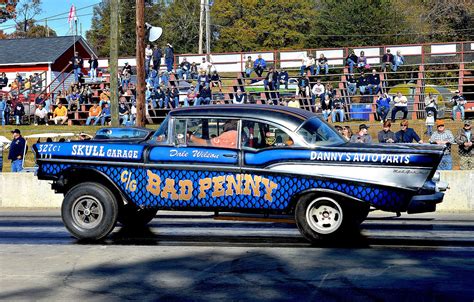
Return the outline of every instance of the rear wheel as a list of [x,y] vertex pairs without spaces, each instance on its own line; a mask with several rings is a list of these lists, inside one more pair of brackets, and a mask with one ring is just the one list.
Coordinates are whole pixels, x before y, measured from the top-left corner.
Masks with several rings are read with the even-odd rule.
[[78,239],[99,240],[107,236],[113,229],[116,223],[118,212],[118,205],[116,199],[110,190],[101,184],[90,182],[85,182],[77,185],[67,192],[63,201],[61,210],[62,214],[62,219],[66,227],[71,234]]
[[124,226],[132,228],[137,228],[142,227],[146,225],[156,216],[157,210],[152,208],[148,208],[142,209],[130,204],[126,204],[121,206],[119,210],[118,221]]

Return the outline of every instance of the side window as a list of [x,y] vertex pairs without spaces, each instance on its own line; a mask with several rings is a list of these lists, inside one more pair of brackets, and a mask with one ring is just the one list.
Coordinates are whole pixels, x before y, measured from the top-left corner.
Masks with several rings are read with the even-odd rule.
[[175,140],[180,138],[180,134],[184,134],[185,143],[189,146],[206,146],[226,148],[237,148],[238,134],[238,120],[214,119],[188,119],[186,120],[180,120],[176,123]]
[[284,131],[278,127],[265,123],[249,121],[243,121],[242,128],[241,139],[242,137],[242,147],[246,148],[259,149],[278,147],[287,147],[292,146],[294,142],[290,136]]
[[168,126],[169,118],[167,117],[162,123],[159,128],[151,138],[149,141],[152,144],[164,144],[168,143]]
[[187,134],[186,127],[186,120],[184,119],[177,119],[179,120],[175,120],[174,135],[174,144],[179,145],[185,145],[186,143],[186,132]]

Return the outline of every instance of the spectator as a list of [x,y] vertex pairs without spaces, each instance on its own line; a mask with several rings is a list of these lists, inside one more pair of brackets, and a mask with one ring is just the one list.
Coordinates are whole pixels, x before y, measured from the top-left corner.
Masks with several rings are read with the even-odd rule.
[[321,53],[317,63],[316,75],[319,75],[321,68],[324,68],[326,76],[328,73],[329,67],[328,63],[328,59],[325,57],[323,53]]
[[70,95],[69,94],[66,98],[68,102],[68,105],[67,110],[69,111],[73,110],[77,111],[79,109],[79,105],[80,95],[74,86],[73,90]]
[[69,62],[72,66],[74,74],[74,79],[75,83],[79,83],[79,75],[82,73],[83,61],[82,57],[80,57],[78,52],[76,51],[74,54],[74,55]]
[[445,125],[443,120],[437,120],[436,123],[437,130],[432,134],[430,139],[430,143],[435,144],[441,145],[446,147],[444,150],[444,154],[438,167],[439,170],[452,170],[451,145],[455,143],[454,137],[450,130],[445,130]]
[[199,93],[199,96],[195,105],[199,106],[200,105],[209,105],[212,99],[212,95],[210,87],[208,85],[204,87],[203,87]]
[[377,72],[376,69],[373,69],[371,75],[369,75],[368,80],[369,84],[368,86],[368,90],[370,95],[377,95],[381,90],[381,83],[380,76]]
[[121,74],[121,86],[123,90],[128,90],[129,85],[131,80],[131,74],[129,70],[124,68]]
[[276,83],[277,85],[276,89],[279,90],[281,85],[284,85],[285,89],[288,90],[288,86],[289,78],[288,72],[285,70],[279,71],[279,73],[277,69],[278,75],[278,79]]
[[353,134],[351,129],[350,126],[343,126],[342,133],[343,137],[348,141],[350,141],[351,138]]
[[184,99],[184,106],[187,107],[192,103],[195,103],[197,94],[195,89],[194,85],[191,85],[188,90],[187,93],[186,97]]
[[327,83],[325,89],[325,94],[328,94],[329,95],[331,99],[335,97],[336,95],[336,91],[331,83]]
[[210,75],[211,72],[210,72],[212,65],[213,64],[208,61],[207,61],[205,57],[203,57],[202,60],[201,64],[199,66],[199,72],[200,74],[204,73],[208,75]]
[[384,121],[383,125],[383,129],[379,132],[378,133],[378,139],[379,143],[395,143],[396,141],[396,137],[395,133],[391,131],[391,122],[389,121]]
[[132,74],[132,69],[131,64],[130,66],[128,62],[125,62],[121,72],[122,74],[126,71],[130,74]]
[[391,98],[386,93],[382,94],[379,93],[379,97],[376,101],[376,111],[382,123],[387,120],[387,116],[390,110],[390,106]]
[[405,119],[400,122],[401,130],[395,133],[396,137],[396,142],[399,143],[412,143],[413,141],[417,142],[421,144],[423,142],[418,135],[414,130],[414,129],[408,127],[408,120]]
[[148,105],[152,104],[154,102],[155,92],[153,87],[149,85],[147,85],[147,87],[145,91],[145,100]]
[[169,84],[169,73],[166,71],[161,71],[159,79],[159,85],[162,86],[167,87]]
[[332,122],[334,123],[336,122],[336,118],[338,114],[339,116],[339,122],[344,122],[344,113],[345,102],[338,96],[337,96],[333,99],[333,103]]
[[167,72],[171,72],[173,70],[174,58],[174,50],[172,45],[168,43],[167,42],[167,46],[165,49],[165,62],[167,66]]
[[264,84],[265,90],[275,91],[275,84],[278,79],[278,73],[273,69],[275,68],[270,68],[264,80]]
[[[163,88],[163,86],[159,86],[154,92],[154,96],[152,98],[152,102],[153,108],[164,108],[165,105],[167,108],[167,104],[166,100],[167,100],[165,91]],[[157,103],[158,100],[158,105]]]
[[394,58],[393,54],[390,53],[390,49],[387,49],[385,54],[382,57],[381,71],[386,72],[387,66],[388,65],[393,71],[394,65],[393,66]]
[[0,91],[4,88],[8,86],[8,79],[5,72],[2,72],[2,73],[0,77]]
[[355,67],[358,61],[358,58],[354,51],[355,50],[350,50],[350,52],[348,56],[346,58],[346,66],[350,67],[349,68],[349,73],[351,74],[353,73],[354,65]]
[[23,79],[19,72],[16,72],[15,81],[16,79],[19,86],[20,90],[23,84]]
[[153,54],[153,49],[152,49],[150,44],[147,44],[146,48],[145,49],[145,76],[146,78],[149,74],[149,71],[152,58]]
[[154,47],[152,54],[153,66],[153,70],[155,70],[158,74],[161,65],[162,53],[162,51],[160,47],[159,48],[157,44],[155,44]]
[[195,62],[191,63],[190,71],[190,75],[192,80],[196,80],[198,77],[198,70],[197,66]]
[[329,116],[332,114],[333,108],[333,104],[332,100],[328,94],[326,94],[324,95],[324,99],[321,103],[321,106],[323,117],[325,121],[328,121]]
[[254,70],[258,77],[261,78],[263,73],[266,68],[266,61],[261,57],[263,56],[259,54],[257,60],[255,60],[254,65]]
[[438,111],[437,102],[438,96],[430,92],[425,98],[424,103],[425,101],[425,110],[428,115],[431,112],[434,117],[434,120],[436,120]]
[[25,147],[26,143],[25,139],[21,136],[21,131],[18,129],[16,129],[10,132],[13,134],[13,139],[11,143],[10,144],[10,148],[8,156],[8,159],[11,160],[11,172],[21,172],[23,169],[23,158],[25,151]]
[[298,79],[298,86],[296,91],[296,95],[299,96],[306,98],[309,97],[309,79],[305,74]]
[[7,108],[7,102],[3,94],[1,94],[0,97],[0,121],[1,121],[0,125],[5,126],[3,125],[7,124],[5,118],[5,112]]
[[338,133],[342,135],[343,127],[342,127],[338,125],[334,126],[334,127],[337,131]]
[[[173,86],[172,84],[171,89],[168,90],[166,96],[166,103],[171,105],[169,106],[172,108],[178,108],[179,106],[179,91],[174,84]],[[165,106],[168,107],[168,105]]]
[[215,69],[210,78],[211,83],[211,87],[218,87],[220,92],[221,90],[222,92],[222,82],[218,73],[217,74],[217,69],[216,71]]
[[209,86],[210,79],[208,75],[207,75],[205,71],[201,70],[197,80],[197,91],[201,91],[203,87],[205,87]]
[[433,127],[435,123],[435,119],[432,111],[429,111],[427,114],[426,121],[425,119],[425,124],[427,128],[426,134],[429,136],[431,136],[433,132]]
[[5,124],[5,125],[9,125],[10,123],[10,119],[12,107],[11,108],[12,104],[10,99],[7,99],[5,103],[6,103],[5,108],[3,112],[3,118],[2,122],[6,123]]
[[23,103],[20,101],[18,101],[15,106],[14,108],[14,112],[15,124],[17,125],[21,125],[22,123],[23,116],[25,115],[25,109]]
[[460,129],[457,135],[455,140],[459,147],[458,154],[459,152],[460,170],[470,170],[474,169],[474,136],[472,132],[471,126],[471,121],[465,119],[464,124],[464,128]]
[[88,62],[90,67],[89,75],[91,79],[93,82],[97,81],[97,76],[98,60],[96,56],[94,54],[89,60]]
[[30,79],[32,90],[33,93],[37,93],[37,92],[41,91],[42,83],[41,79],[38,73],[34,73],[34,75],[29,77],[31,78]]
[[43,106],[43,104],[39,104],[35,111],[34,116],[34,125],[36,126],[39,124],[45,124],[47,127],[48,125],[48,112]]
[[361,51],[357,63],[358,70],[362,72],[363,71],[366,69],[370,69],[370,65],[368,64],[367,59],[365,56],[365,52],[363,51]]
[[24,81],[23,86],[23,95],[26,101],[27,100],[29,99],[29,95],[31,91],[31,83],[29,79],[27,77]]
[[404,58],[401,54],[401,51],[397,51],[396,54],[393,59],[393,65],[392,69],[395,73],[397,71],[399,67],[405,63],[405,59]]
[[393,109],[392,107],[391,119],[392,123],[395,122],[396,114],[399,110],[403,112],[403,120],[406,120],[408,113],[408,102],[407,97],[403,96],[401,92],[398,92],[396,98],[395,96],[394,101],[395,103]]
[[346,75],[347,90],[348,90],[349,95],[355,95],[357,90],[357,82],[354,76],[355,75],[351,73],[348,75]]
[[461,120],[464,120],[465,116],[465,109],[464,107],[466,103],[466,101],[462,95],[461,94],[459,90],[455,90],[455,95],[451,98],[450,103],[453,105],[452,110],[452,120],[456,120],[456,114],[458,111],[461,112]]
[[294,98],[290,99],[287,103],[287,106],[293,108],[300,108],[300,104],[298,99],[295,99]]
[[106,103],[110,104],[110,93],[108,88],[105,88],[101,93],[99,96],[99,106],[101,106],[102,107],[104,103]]
[[244,93],[239,89],[237,89],[237,91],[235,95],[234,96],[233,103],[236,104],[243,104],[247,103],[247,95]]
[[92,122],[94,122],[94,126],[98,120],[99,120],[101,112],[102,111],[100,105],[99,107],[97,103],[94,103],[92,107],[89,110],[89,115],[86,121],[86,125],[88,126]]
[[365,124],[361,124],[359,127],[359,131],[358,133],[351,136],[350,141],[352,143],[372,143],[372,139],[370,135],[368,133],[368,128],[370,127]]
[[132,126],[134,126],[136,123],[137,110],[136,106],[136,102],[134,100],[130,109],[129,124]]
[[94,126],[98,124],[99,120],[101,124],[103,127],[107,121],[108,122],[109,122],[111,118],[111,113],[109,105],[109,103],[104,103],[104,106],[99,116],[99,119],[96,119],[94,123]]
[[191,64],[188,62],[186,58],[183,58],[182,62],[181,62],[177,71],[178,77],[180,79],[184,79],[186,80],[190,78],[190,74]]
[[368,89],[369,84],[369,80],[368,77],[366,77],[364,72],[361,72],[361,76],[358,78],[357,82],[357,86],[359,89],[361,95],[365,95],[365,94]]
[[88,85],[84,85],[86,86],[82,86],[80,94],[80,99],[79,103],[82,104],[88,104],[92,103],[92,100],[93,92],[90,86]]
[[[325,89],[324,85],[322,85],[320,80],[318,79],[316,83],[313,87],[312,89],[312,93],[311,104],[312,108],[314,107],[316,102],[316,98],[320,98],[320,102],[322,102],[325,93]],[[317,111],[316,108],[315,111]]]
[[40,104],[41,105],[44,107],[42,108],[46,108],[46,103],[45,99],[44,99],[42,94],[40,94],[36,97],[35,101],[35,105],[37,108]]
[[119,124],[124,125],[124,126],[127,125],[130,113],[130,109],[128,105],[125,103],[126,99],[125,97],[121,97],[119,103]]
[[15,79],[10,86],[10,92],[9,92],[11,96],[15,98],[18,97],[20,91],[20,87],[21,87],[17,79]]
[[254,62],[251,57],[252,56],[248,56],[247,59],[247,61],[245,63],[245,75],[248,79],[250,77],[253,70]]
[[53,120],[56,125],[59,123],[62,125],[65,124],[68,119],[67,111],[66,107],[63,106],[62,103],[59,103],[53,112]]
[[309,71],[310,73],[310,75],[314,75],[314,69],[315,61],[312,54],[309,54],[309,56],[302,59],[302,65],[300,69],[300,75],[303,75]]

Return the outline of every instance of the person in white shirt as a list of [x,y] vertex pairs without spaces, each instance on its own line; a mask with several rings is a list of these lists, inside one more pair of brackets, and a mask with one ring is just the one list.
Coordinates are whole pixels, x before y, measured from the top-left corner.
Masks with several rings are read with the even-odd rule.
[[240,89],[238,89],[234,97],[233,102],[235,104],[243,104],[247,103],[247,95],[243,93],[242,92]]
[[322,85],[320,80],[317,80],[317,82],[313,87],[311,91],[312,92],[311,105],[313,109],[315,105],[316,98],[319,98],[321,102],[324,98],[325,88],[323,84]]
[[153,49],[152,49],[150,44],[149,43],[146,47],[145,52],[145,69],[146,77],[148,77],[150,67],[150,63],[153,55]]
[[396,113],[399,111],[403,111],[403,118],[402,118],[404,121],[407,117],[408,113],[408,101],[406,97],[401,94],[403,93],[399,92],[398,92],[396,97],[394,99],[395,104],[393,108],[392,107],[391,119],[392,123],[395,122]]
[[300,72],[301,76],[302,75],[309,70],[311,73],[311,75],[314,75],[314,69],[315,61],[312,54],[309,54],[309,56],[302,59],[302,64]]
[[208,62],[204,56],[202,59],[201,65],[200,63],[199,67],[199,71],[200,73],[204,71],[206,75],[207,74],[210,74],[210,70],[212,66],[212,63]]
[[47,125],[45,126],[48,126],[48,112],[45,108],[44,109],[42,104],[39,104],[36,110],[35,109],[34,120],[34,124],[36,127],[39,123],[43,123]]

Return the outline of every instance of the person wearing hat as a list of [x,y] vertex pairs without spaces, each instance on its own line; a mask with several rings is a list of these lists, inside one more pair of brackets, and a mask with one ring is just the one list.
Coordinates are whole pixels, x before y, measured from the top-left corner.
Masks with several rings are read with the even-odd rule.
[[413,128],[409,128],[408,125],[408,120],[404,119],[405,120],[402,120],[400,124],[401,130],[395,133],[396,141],[398,143],[413,143],[413,141],[420,143],[424,143],[423,142],[416,132],[415,132]]
[[466,101],[462,95],[461,94],[459,90],[455,90],[455,95],[451,98],[450,102],[451,102],[453,106],[452,109],[452,120],[456,120],[456,115],[458,111],[461,112],[461,120],[464,120],[465,116],[465,109],[464,107],[466,103]]
[[21,131],[18,129],[16,129],[12,131],[11,132],[13,136],[13,139],[11,143],[9,152],[8,157],[9,160],[11,160],[11,172],[21,172],[23,168],[23,158],[25,150],[26,141],[25,140],[21,135]]
[[445,129],[445,124],[443,120],[437,120],[436,123],[437,130],[431,135],[430,142],[432,144],[436,144],[446,146],[444,150],[444,154],[440,163],[438,169],[443,170],[452,170],[451,145],[455,143],[454,137],[451,131]]
[[368,133],[369,126],[368,126],[365,124],[361,124],[359,127],[359,132],[353,135],[352,136],[350,140],[351,143],[372,143],[372,139],[370,135]]
[[455,140],[459,147],[458,151],[460,160],[460,170],[470,170],[474,169],[474,136],[472,132],[472,124],[470,120],[465,120],[463,128],[459,130]]

